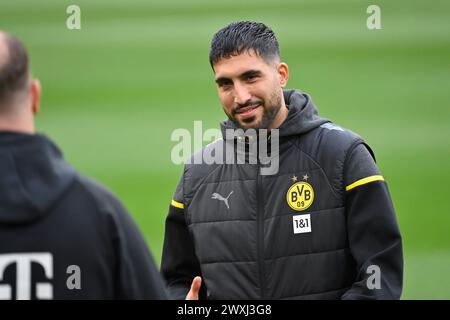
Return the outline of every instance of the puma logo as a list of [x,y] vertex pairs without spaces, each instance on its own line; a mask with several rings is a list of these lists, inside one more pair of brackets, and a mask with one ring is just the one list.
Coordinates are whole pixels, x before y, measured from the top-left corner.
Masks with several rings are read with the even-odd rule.
[[212,199],[216,199],[220,201],[223,201],[225,204],[228,210],[229,209],[230,209],[228,202],[228,198],[233,194],[233,191],[231,191],[229,195],[225,198],[221,195],[217,193],[213,193],[212,195]]

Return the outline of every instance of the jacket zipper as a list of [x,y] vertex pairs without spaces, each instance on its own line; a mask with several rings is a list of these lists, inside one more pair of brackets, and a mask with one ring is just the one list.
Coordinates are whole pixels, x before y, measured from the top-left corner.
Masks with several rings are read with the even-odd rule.
[[266,299],[265,294],[265,277],[264,254],[264,211],[262,191],[261,184],[260,164],[258,158],[257,173],[257,186],[256,190],[257,210],[257,241],[258,261],[260,280],[261,295],[261,299]]

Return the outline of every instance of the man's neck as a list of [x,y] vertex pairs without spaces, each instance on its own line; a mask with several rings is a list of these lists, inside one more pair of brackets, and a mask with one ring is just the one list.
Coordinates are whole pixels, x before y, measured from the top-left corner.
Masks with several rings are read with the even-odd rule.
[[0,131],[5,131],[22,133],[33,134],[35,133],[35,130],[33,122],[25,121],[16,121],[6,118],[4,118],[0,116]]

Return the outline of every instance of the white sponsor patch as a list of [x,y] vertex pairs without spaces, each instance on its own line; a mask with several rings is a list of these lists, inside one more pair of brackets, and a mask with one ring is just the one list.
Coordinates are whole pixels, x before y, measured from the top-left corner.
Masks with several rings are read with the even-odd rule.
[[305,233],[311,232],[311,225],[310,214],[302,214],[304,215],[299,215],[293,216],[293,226],[294,234]]

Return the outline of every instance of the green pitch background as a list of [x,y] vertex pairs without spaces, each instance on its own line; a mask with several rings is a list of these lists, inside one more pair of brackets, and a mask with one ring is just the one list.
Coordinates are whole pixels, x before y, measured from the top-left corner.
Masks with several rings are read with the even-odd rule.
[[[82,172],[104,183],[117,193],[136,219],[147,240],[158,263],[161,255],[165,216],[182,167],[171,163],[170,152],[175,143],[170,140],[170,133],[177,128],[193,129],[193,120],[204,120],[203,128],[216,128],[224,116],[217,98],[208,59],[209,42],[215,31],[232,21],[247,19],[262,21],[272,27],[279,38],[283,60],[290,65],[289,88],[299,88],[311,94],[322,115],[362,135],[375,150],[380,168],[389,184],[403,237],[405,257],[404,299],[450,299],[450,199],[448,183],[450,179],[450,74],[450,3],[446,1],[319,1],[277,0],[225,1],[196,0],[60,1],[15,1],[0,1],[0,28],[11,32],[23,39],[29,50],[35,75],[42,81],[43,91],[42,111],[37,119],[38,129],[52,137],[62,148],[67,159]],[[368,4],[381,6],[382,30],[369,31],[366,26]],[[81,7],[81,30],[68,30],[66,8],[74,3]]]

